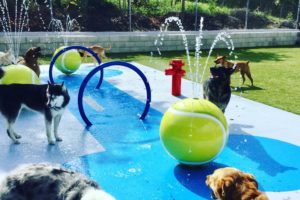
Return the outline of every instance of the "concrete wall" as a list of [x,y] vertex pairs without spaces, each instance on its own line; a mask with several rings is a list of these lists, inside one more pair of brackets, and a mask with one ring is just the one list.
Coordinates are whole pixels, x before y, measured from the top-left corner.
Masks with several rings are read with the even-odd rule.
[[[21,43],[20,48],[20,54],[22,55],[29,48],[33,46],[40,46],[43,50],[43,54],[52,54],[57,47],[64,45],[64,41],[68,40],[68,45],[80,45],[87,46],[97,44],[107,47],[111,44],[112,48],[109,52],[113,53],[126,52],[146,52],[157,51],[154,42],[158,38],[158,43],[163,42],[162,46],[158,45],[161,51],[185,50],[183,43],[182,32],[165,32],[163,41],[158,36],[160,32],[83,32],[61,33],[39,32],[30,32],[22,33],[20,39]],[[274,30],[234,30],[226,31],[231,37],[235,48],[254,47],[294,46],[300,39],[299,31],[287,29],[276,29]],[[221,31],[203,31],[202,49],[209,49],[211,46],[215,38]],[[185,32],[190,50],[193,51],[195,48],[195,39],[199,32],[190,31]],[[2,32],[0,35],[0,51],[5,51],[8,47],[6,38]],[[222,41],[216,44],[215,48],[225,48],[228,46]]]

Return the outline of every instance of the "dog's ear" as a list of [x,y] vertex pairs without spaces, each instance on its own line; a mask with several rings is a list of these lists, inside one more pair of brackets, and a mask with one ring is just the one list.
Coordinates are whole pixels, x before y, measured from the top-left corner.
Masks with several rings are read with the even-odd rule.
[[206,177],[206,181],[205,182],[208,187],[210,184],[210,179],[211,175],[207,175]]
[[243,178],[250,182],[255,183],[253,184],[257,187],[255,188],[258,188],[258,183],[253,175],[248,173],[243,173]]
[[218,191],[219,195],[223,197],[223,199],[227,199],[228,197],[232,197],[234,192],[234,184],[235,186],[234,179],[231,177],[227,177],[222,179],[221,179],[218,184]]

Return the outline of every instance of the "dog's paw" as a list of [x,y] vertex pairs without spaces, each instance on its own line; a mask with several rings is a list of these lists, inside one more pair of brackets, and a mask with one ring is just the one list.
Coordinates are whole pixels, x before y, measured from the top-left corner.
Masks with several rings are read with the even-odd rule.
[[62,140],[62,138],[58,137],[56,137],[56,141],[59,142],[63,141]]
[[15,140],[14,143],[15,144],[20,144],[19,140]]
[[51,145],[55,145],[55,141],[53,140],[51,140],[47,142],[49,143],[47,144]]
[[21,135],[15,134],[16,139],[19,139],[23,137]]

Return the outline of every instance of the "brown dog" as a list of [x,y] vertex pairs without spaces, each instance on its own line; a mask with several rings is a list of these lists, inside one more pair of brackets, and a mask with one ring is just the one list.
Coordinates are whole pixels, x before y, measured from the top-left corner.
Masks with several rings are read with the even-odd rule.
[[227,168],[222,168],[215,170],[213,174],[206,177],[206,185],[210,187],[212,191],[212,196],[214,199],[225,200],[268,200],[268,198],[265,194],[258,190],[258,184],[253,175],[246,173],[244,173],[239,170],[234,168],[226,167]]
[[32,47],[27,50],[24,56],[24,59],[19,60],[18,63],[18,64],[22,64],[25,65],[31,69],[36,73],[39,78],[40,74],[40,68],[38,63],[38,59],[40,55],[41,57],[41,48],[39,47]]
[[225,56],[218,56],[215,60],[214,62],[217,64],[219,64],[225,67],[230,67],[232,68],[236,63],[236,72],[239,70],[243,80],[243,85],[245,81],[245,74],[250,79],[252,87],[253,85],[253,81],[250,70],[249,65],[249,61],[240,61],[235,63],[228,61],[227,61]]
[[[111,45],[107,48],[105,48],[99,45],[94,45],[87,47],[98,55],[98,57],[102,59],[107,58],[105,54],[105,50],[106,51],[110,50],[112,46]],[[86,59],[89,55],[90,54],[86,51],[85,50],[82,54],[81,52],[82,58],[83,59],[81,60],[86,61]]]

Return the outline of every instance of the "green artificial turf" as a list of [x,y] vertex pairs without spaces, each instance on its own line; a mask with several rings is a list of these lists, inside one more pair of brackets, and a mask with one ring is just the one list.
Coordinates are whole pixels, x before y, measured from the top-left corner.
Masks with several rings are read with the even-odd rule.
[[[300,73],[300,67],[299,63],[300,55],[300,47],[283,47],[281,48],[262,48],[236,49],[233,55],[228,57],[231,60],[250,60],[250,68],[254,82],[254,87],[250,87],[250,82],[246,76],[246,81],[244,85],[241,84],[240,74],[236,73],[232,76],[232,91],[237,95],[275,107],[286,110],[300,115],[300,83],[299,79]],[[109,59],[105,59],[104,62],[112,60],[130,61],[134,61],[159,70],[163,70],[169,67],[169,61],[174,58],[182,58],[186,64],[184,68],[188,73],[189,70],[187,64],[187,57],[185,52],[163,52],[160,56],[154,51],[152,57],[150,53],[111,54],[107,52]],[[209,67],[214,65],[213,60],[218,55],[224,55],[228,56],[229,51],[223,50],[214,50],[208,62],[207,68],[205,71],[204,79],[209,78]],[[203,51],[200,60],[200,74],[202,74],[208,51]],[[194,72],[194,52],[191,52],[191,65]],[[42,63],[50,63],[50,58],[44,56],[41,60]],[[189,73],[184,77],[190,79]]]

